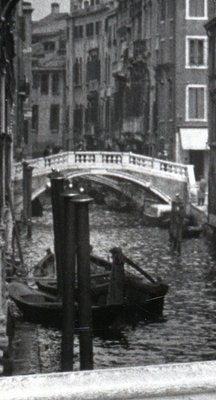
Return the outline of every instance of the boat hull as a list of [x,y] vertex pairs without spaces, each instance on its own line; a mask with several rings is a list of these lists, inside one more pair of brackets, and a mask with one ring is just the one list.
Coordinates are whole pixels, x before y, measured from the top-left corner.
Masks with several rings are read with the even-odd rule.
[[[150,320],[155,320],[161,318],[163,311],[164,297],[168,289],[165,285],[161,285],[160,290],[154,290],[146,292],[142,291],[140,286],[140,292],[136,289],[136,293],[130,286],[130,290],[127,290],[127,296],[123,304],[92,304],[92,311],[93,329],[103,329],[116,324],[120,320],[125,322],[129,322],[139,318]],[[63,312],[62,302],[55,297],[34,289],[28,287],[26,284],[18,282],[12,282],[9,286],[9,293],[10,297],[15,303],[22,313],[25,320],[35,323],[39,323],[45,326],[53,326],[61,328]],[[78,308],[76,302],[75,307],[76,314],[75,323],[76,327],[78,327]]]

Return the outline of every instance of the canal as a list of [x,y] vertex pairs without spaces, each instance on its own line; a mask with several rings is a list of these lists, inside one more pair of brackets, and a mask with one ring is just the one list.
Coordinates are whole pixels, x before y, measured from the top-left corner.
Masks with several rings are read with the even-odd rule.
[[[154,277],[160,276],[169,284],[170,288],[165,300],[164,315],[164,321],[155,323],[140,322],[135,326],[125,326],[117,333],[98,332],[94,338],[94,369],[166,363],[176,363],[209,360],[216,360],[216,252],[212,243],[206,238],[184,240],[181,256],[171,254],[169,246],[167,230],[156,228],[145,227],[139,215],[113,212],[107,210],[102,206],[91,205],[90,210],[90,240],[95,254],[108,258],[110,248],[114,246],[121,246],[123,252],[135,261]],[[21,317],[17,313],[15,336],[13,342],[14,374],[41,373],[60,371],[60,356],[61,332],[56,329],[47,328],[22,321]],[[33,237],[29,242],[23,237],[22,242],[26,264],[31,268],[44,256],[47,247],[53,248],[53,233],[51,212],[47,208],[42,218],[33,218]],[[75,337],[75,359],[74,370],[79,370],[78,337]]]

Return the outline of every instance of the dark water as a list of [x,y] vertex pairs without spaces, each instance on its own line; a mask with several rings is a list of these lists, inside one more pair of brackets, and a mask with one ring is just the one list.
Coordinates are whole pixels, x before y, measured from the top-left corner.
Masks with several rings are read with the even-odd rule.
[[[182,247],[182,256],[177,256],[170,253],[168,241],[168,232],[162,229],[145,227],[138,216],[112,212],[94,206],[90,213],[90,240],[94,249],[94,253],[107,258],[110,248],[114,246],[121,246],[125,254],[129,256],[153,276],[160,276],[171,286],[165,301],[164,316],[166,321],[148,324],[141,322],[135,327],[127,326],[117,334],[109,335],[102,332],[94,337],[94,369],[165,363],[210,360],[216,359],[216,252],[212,243],[205,238],[185,240]],[[40,360],[33,362],[26,372],[25,352],[22,353],[23,363],[23,371],[15,369],[15,373],[42,372],[49,372],[60,371],[60,349],[61,333],[54,329],[46,329],[39,325],[33,325],[17,321],[18,332],[16,336],[15,345],[19,349],[19,341],[22,341],[22,329],[29,332],[29,336],[33,338],[34,344],[31,357]],[[35,219],[33,229],[33,239],[29,242],[25,241],[25,262],[32,267],[44,254],[47,247],[53,248],[53,239],[52,222],[50,213],[46,212],[43,218]],[[78,339],[76,336],[75,341],[75,370],[79,370]]]

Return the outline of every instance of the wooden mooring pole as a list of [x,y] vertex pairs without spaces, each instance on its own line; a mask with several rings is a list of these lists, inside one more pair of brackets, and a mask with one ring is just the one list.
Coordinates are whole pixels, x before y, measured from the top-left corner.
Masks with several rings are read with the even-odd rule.
[[182,235],[183,226],[183,222],[185,213],[184,206],[182,199],[177,194],[175,198],[172,202],[171,215],[170,228],[169,232],[171,245],[173,251],[177,251],[180,255],[181,251]]
[[27,238],[31,240],[32,234],[32,199],[31,201],[32,195],[32,173],[33,167],[29,165],[25,160],[23,163],[23,216],[24,222],[27,226]]
[[33,167],[29,165],[28,165],[26,169],[27,188],[27,239],[31,239],[32,235],[32,199],[31,201],[32,195],[32,173]]
[[88,208],[89,204],[93,199],[86,195],[80,195],[72,200],[75,204],[76,220],[77,244],[77,267],[78,289],[78,296],[79,332],[80,354],[80,370],[88,370],[93,369],[93,351],[92,328],[91,292],[90,273],[90,252],[89,229],[89,212]]
[[62,286],[63,282],[62,271],[63,270],[62,266],[63,258],[64,258],[62,249],[64,240],[64,201],[62,195],[64,191],[64,185],[65,179],[62,175],[50,174],[51,186],[51,194],[52,210],[53,218],[54,240],[54,246],[55,252],[56,262],[57,282],[59,295],[62,295]]
[[75,234],[75,205],[72,200],[76,194],[72,193],[63,194],[64,210],[64,232],[63,249],[64,259],[62,263],[63,271],[62,269],[63,281],[62,289],[63,312],[62,334],[61,353],[61,371],[73,371],[74,341],[75,315],[75,259],[76,253]]

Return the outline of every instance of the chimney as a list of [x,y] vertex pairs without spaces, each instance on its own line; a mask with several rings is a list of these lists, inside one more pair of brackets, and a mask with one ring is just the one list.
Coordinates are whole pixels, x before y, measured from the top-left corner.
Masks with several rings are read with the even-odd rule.
[[54,16],[54,14],[58,14],[59,12],[59,7],[60,9],[59,3],[54,2],[52,3],[51,4],[51,12]]

